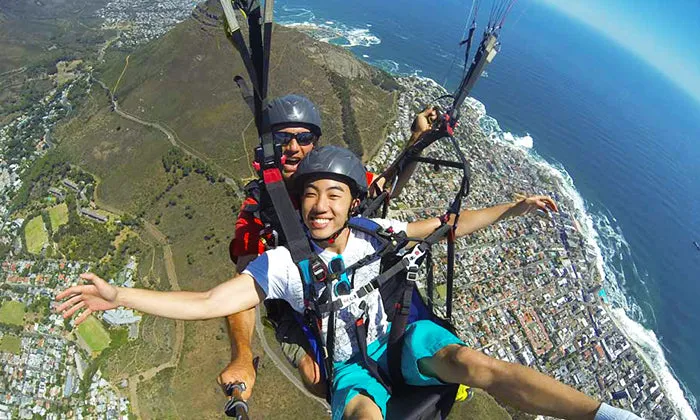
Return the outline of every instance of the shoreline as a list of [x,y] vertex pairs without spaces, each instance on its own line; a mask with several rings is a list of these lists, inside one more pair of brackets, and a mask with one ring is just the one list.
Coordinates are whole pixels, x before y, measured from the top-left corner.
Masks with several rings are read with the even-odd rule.
[[[621,287],[614,279],[606,281],[606,265],[599,241],[600,233],[596,229],[590,213],[586,209],[586,202],[575,187],[573,181],[563,166],[552,163],[539,156],[533,148],[515,144],[513,141],[497,138],[492,138],[484,132],[487,141],[499,143],[508,149],[522,153],[531,164],[545,168],[557,180],[556,184],[561,194],[574,203],[575,211],[580,218],[579,231],[585,243],[593,248],[595,255],[595,263],[600,286],[618,294],[623,303],[616,306],[613,300],[605,304],[599,296],[597,300],[617,330],[630,345],[637,356],[652,375],[663,391],[667,402],[679,418],[697,419],[691,401],[695,401],[695,396],[689,391],[691,398],[686,398],[686,392],[665,358],[665,354],[654,331],[650,330],[653,334],[649,338],[660,350],[659,356],[653,354],[655,348],[645,350],[638,342],[641,337],[633,338],[633,334],[627,329],[615,310],[623,311],[625,317],[645,331],[649,331],[642,325],[628,316],[624,307],[627,299]],[[465,104],[479,115],[475,124],[484,131],[480,124],[481,118],[486,117],[493,121],[501,135],[508,133],[500,128],[496,119],[488,115],[484,104],[469,96]],[[398,79],[419,79],[428,88],[436,88],[446,92],[444,87],[433,79],[413,73],[389,72]],[[308,22],[289,26],[307,29],[320,29],[318,25]],[[363,57],[357,57],[375,67],[379,66]],[[396,127],[390,129],[388,135],[395,134]],[[653,367],[655,361],[663,366]],[[396,124],[404,125],[405,121],[397,121]],[[402,106],[399,99],[395,105]],[[660,368],[667,372],[659,372]],[[379,147],[377,153],[383,148]],[[371,155],[370,161],[375,157]]]
[[[534,149],[503,140],[496,136],[492,137],[481,129],[484,139],[514,153],[521,154],[528,163],[545,171],[554,181],[556,192],[562,195],[570,204],[570,211],[575,217],[578,231],[586,245],[592,250],[591,263],[596,266],[591,272],[599,286],[610,292],[620,293],[624,297],[620,285],[610,283],[611,279],[606,280],[606,265],[599,241],[600,233],[596,230],[592,215],[587,211],[586,202],[575,187],[572,179],[561,164],[554,164],[539,156]],[[697,419],[689,398],[686,398],[679,379],[674,374],[667,362],[662,349],[658,357],[653,350],[660,345],[655,334],[648,337],[650,342],[656,342],[654,348],[646,349],[638,343],[640,339],[627,329],[616,310],[625,311],[623,307],[615,306],[614,300],[606,304],[598,296],[596,302],[600,304],[604,312],[613,323],[615,330],[628,342],[637,358],[655,381],[664,394],[665,404],[669,405],[679,419]],[[423,88],[445,90],[438,82],[426,77],[413,75],[411,76],[395,76],[400,80],[404,80],[415,89]],[[464,103],[477,117],[474,122],[469,117],[469,125],[473,123],[480,128],[479,120],[484,117],[494,119],[487,114],[484,104],[471,97]],[[627,316],[630,322],[647,331],[642,325]],[[411,106],[410,101],[400,101],[398,106]],[[400,120],[396,123],[402,127],[411,122]],[[603,400],[610,400],[610,396],[604,394]],[[393,135],[401,132],[395,127]],[[501,135],[506,133],[497,126]],[[399,110],[399,114],[405,113],[405,110]],[[467,114],[463,113],[465,120]],[[607,389],[605,393],[612,392]],[[461,122],[466,125],[467,121]]]
[[[629,317],[624,307],[616,307],[613,302],[607,303],[597,296],[599,303],[616,328],[630,344],[637,355],[642,361],[648,370],[656,380],[676,414],[683,419],[697,419],[690,401],[686,397],[680,381],[674,374],[661,349],[664,367],[667,371],[669,378],[665,378],[663,372],[659,372],[654,365],[654,357],[642,348],[623,324],[616,310],[622,311],[629,321],[639,325],[642,329],[647,330],[643,325]],[[586,242],[594,248],[596,255],[596,266],[600,280],[600,286],[605,290],[606,284],[605,261],[597,238],[600,234],[595,228],[590,214],[586,210],[585,201],[576,188],[571,178],[563,167],[560,169],[536,153],[533,148],[525,148],[509,141],[501,140],[496,140],[487,135],[489,141],[499,142],[510,148],[525,154],[532,164],[544,166],[557,178],[561,193],[566,196],[575,204],[576,210],[582,217],[584,225],[580,227],[580,232]],[[497,125],[497,120],[486,113],[484,104],[474,99],[483,110],[483,115],[493,120]],[[682,396],[683,401],[687,406],[688,413],[674,397]],[[617,291],[627,300],[620,285],[614,284]],[[654,333],[653,339],[660,346],[654,330],[650,330]],[[668,385],[675,385],[681,395],[675,390],[671,389]],[[502,130],[497,126],[501,133],[509,133]],[[669,379],[676,383],[669,384]]]

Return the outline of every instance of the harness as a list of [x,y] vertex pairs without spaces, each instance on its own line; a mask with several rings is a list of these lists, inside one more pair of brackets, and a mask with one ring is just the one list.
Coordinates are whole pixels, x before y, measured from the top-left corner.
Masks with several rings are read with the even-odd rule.
[[[256,148],[254,165],[260,179],[250,192],[259,194],[258,207],[252,211],[271,227],[279,226],[274,244],[285,243],[303,281],[305,311],[300,321],[317,354],[317,359],[331,391],[333,372],[335,313],[351,302],[379,289],[387,315],[391,317],[392,323],[388,346],[389,372],[382,372],[367,354],[367,311],[355,323],[360,351],[365,366],[392,394],[387,411],[388,417],[407,418],[446,416],[454,402],[458,386],[430,387],[409,387],[401,375],[401,349],[406,325],[422,315],[450,328],[454,253],[455,232],[463,198],[469,193],[469,170],[467,161],[453,136],[461,105],[486,65],[491,62],[498,49],[497,34],[510,8],[493,9],[489,24],[471,65],[467,68],[469,49],[465,61],[465,72],[459,87],[455,93],[451,107],[439,116],[431,131],[401,153],[397,159],[380,177],[392,184],[411,162],[420,162],[462,170],[462,178],[458,192],[441,220],[439,228],[408,251],[403,249],[411,238],[382,229],[379,225],[366,218],[352,218],[349,227],[375,238],[378,245],[374,252],[339,273],[329,273],[328,267],[312,249],[288,194],[280,170],[283,160],[281,145],[272,138],[266,103],[274,0],[266,0],[263,14],[258,0],[220,0],[225,15],[229,37],[242,59],[253,87],[253,93],[240,75],[234,78],[254,114],[261,145]],[[444,236],[448,238],[447,299],[447,322],[432,313],[432,267],[431,246]],[[353,291],[346,297],[333,298],[332,282],[344,273],[381,259],[380,274],[363,287]],[[423,150],[439,139],[448,139],[458,158],[453,161],[421,157]],[[367,217],[383,207],[382,213],[385,218],[390,198],[401,191],[377,191],[377,198],[364,204],[362,214]],[[427,279],[428,305],[415,288],[420,263],[428,259]],[[248,20],[250,52],[241,33],[234,7]],[[315,285],[321,283],[325,287],[320,297],[315,297]],[[327,335],[323,336],[321,321],[328,314]],[[471,29],[466,43],[470,46],[475,29]]]

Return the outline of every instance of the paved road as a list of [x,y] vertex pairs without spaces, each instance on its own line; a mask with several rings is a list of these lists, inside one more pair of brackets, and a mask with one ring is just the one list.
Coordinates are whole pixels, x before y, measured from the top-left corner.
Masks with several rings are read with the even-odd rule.
[[234,187],[234,190],[240,200],[245,198],[232,177],[234,176],[218,165],[201,156],[197,153],[192,151],[190,147],[178,139],[177,134],[159,123],[147,121],[126,112],[119,107],[118,101],[114,99],[111,90],[107,87],[105,83],[98,79],[95,79],[102,88],[108,92],[115,112],[122,117],[129,120],[145,126],[159,130],[164,134],[171,145],[178,148],[188,155],[214,166],[220,173],[227,175],[223,178],[225,183]]
[[[175,351],[168,362],[162,364],[135,375],[129,378],[129,390],[132,409],[136,416],[140,417],[138,402],[138,382],[149,380],[163,370],[177,365],[180,355],[184,338],[184,321],[176,321],[176,338]],[[330,411],[330,407],[324,399],[316,397],[307,390],[299,378],[290,370],[288,362],[280,359],[276,353],[271,349],[265,337],[263,326],[260,319],[260,313],[259,308],[256,312],[256,331],[265,351],[281,373],[306,396],[322,405],[326,409]],[[119,108],[118,102],[114,100],[109,89],[102,81],[95,79],[110,95],[114,109],[120,116],[132,121],[161,131],[172,145],[181,149],[186,153],[196,158],[202,159],[185,148],[176,140],[176,134],[157,123],[146,121],[125,112]],[[174,266],[171,247],[167,242],[167,237],[153,225],[144,220],[144,227],[163,247],[168,278],[172,290],[180,290]],[[100,202],[98,206],[118,215],[124,213],[113,207]],[[230,178],[226,178],[226,183],[237,187],[236,183]],[[239,190],[234,189],[242,200],[242,194]]]

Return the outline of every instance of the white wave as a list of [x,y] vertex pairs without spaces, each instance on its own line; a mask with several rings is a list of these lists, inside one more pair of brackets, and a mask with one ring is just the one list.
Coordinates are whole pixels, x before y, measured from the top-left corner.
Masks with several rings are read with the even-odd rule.
[[526,136],[521,136],[516,138],[515,143],[517,146],[529,149],[533,149],[534,142],[533,138],[528,134],[524,135]]
[[381,40],[370,32],[369,29],[364,29],[356,28],[345,31],[344,37],[349,41],[345,46],[349,47],[356,46],[363,46],[368,47],[372,45],[376,45],[381,43]]
[[[518,147],[529,149],[533,148],[534,141],[532,137],[528,134],[524,136],[516,136],[509,132],[502,132],[500,138],[502,140]],[[499,134],[492,133],[491,138],[497,139]]]
[[[577,218],[581,223],[583,235],[587,245],[593,249],[596,256],[596,265],[604,281],[604,287],[613,304],[613,314],[621,330],[638,348],[640,355],[659,377],[670,401],[678,410],[684,419],[698,419],[692,411],[697,408],[696,398],[678,379],[672,372],[672,368],[667,363],[660,343],[653,331],[647,329],[640,324],[645,321],[643,313],[637,303],[625,296],[622,290],[625,283],[624,271],[615,263],[615,259],[623,255],[629,255],[629,246],[618,225],[610,223],[610,218],[603,214],[590,212],[583,198],[575,187],[573,180],[561,164],[548,162],[533,152],[530,155],[535,164],[546,170],[552,175],[560,179],[564,194],[573,201]],[[685,394],[681,388],[685,389]]]
[[348,48],[353,47],[368,47],[382,43],[381,39],[375,35],[367,28],[350,27],[342,23],[330,20],[325,20],[319,23],[313,14],[305,9],[301,9],[298,13],[285,16],[278,22],[282,25],[292,27],[305,32],[318,40]]
[[308,22],[316,18],[314,14],[310,9],[291,7],[287,6],[283,6],[284,15],[278,23],[285,24],[284,21],[288,21],[288,23],[298,22],[302,18]]
[[362,57],[365,58],[369,58],[370,56],[366,54],[363,54]]
[[400,66],[399,63],[393,60],[385,59],[381,59],[379,60],[375,60],[371,61],[371,64],[376,66],[390,73],[397,74],[399,71]]
[[[654,332],[645,328],[641,325],[628,317],[626,312],[621,308],[616,308],[612,310],[613,314],[629,339],[633,341],[640,349],[640,354],[657,375],[671,403],[675,405],[683,418],[688,419],[698,419],[690,405],[697,408],[697,403],[693,395],[688,392],[686,386],[685,394],[680,383],[672,372],[672,368],[668,364],[664,356],[664,352]],[[686,401],[686,395],[689,401]]]

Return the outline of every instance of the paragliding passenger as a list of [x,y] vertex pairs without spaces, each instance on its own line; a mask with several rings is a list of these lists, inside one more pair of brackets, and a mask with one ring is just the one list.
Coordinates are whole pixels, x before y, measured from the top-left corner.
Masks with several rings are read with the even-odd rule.
[[[316,145],[322,133],[320,113],[315,105],[306,97],[299,95],[287,95],[273,99],[268,107],[271,125],[274,134],[281,142],[285,159],[282,176],[289,181],[300,163]],[[231,242],[229,251],[239,273],[243,271],[249,262],[268,249],[284,244],[279,234],[281,230],[270,201],[263,193],[264,187],[258,179],[246,186],[247,196],[242,205],[237,219],[234,238]],[[314,360],[308,340],[292,310],[285,301],[266,299],[267,319],[275,326],[276,336],[287,359],[299,372],[303,382],[308,390],[319,397],[326,396],[326,385],[321,379],[320,368]],[[253,364],[253,355],[251,344],[255,323],[254,308],[226,317],[231,341],[232,359],[218,377],[219,384],[243,382],[247,386],[242,398],[247,399],[251,396],[256,376]],[[460,219],[460,226],[469,234],[506,218],[521,215],[537,209],[557,211],[557,206],[551,198],[543,196],[531,196],[513,203],[509,203],[478,210],[466,210],[464,217]],[[417,115],[411,127],[411,136],[407,144],[409,146],[431,129],[433,121],[437,118],[436,110],[429,107]],[[409,164],[399,178],[393,193],[397,196],[413,172],[415,164]],[[368,172],[367,179],[370,184],[375,175]]]
[[[458,337],[432,321],[424,320],[409,324],[405,332],[400,369],[408,384],[418,386],[428,386],[446,383],[465,384],[483,389],[500,400],[523,411],[566,418],[637,418],[630,413],[600,403],[580,392],[530,368],[494,359],[467,347]],[[91,272],[80,276],[91,284],[70,287],[56,297],[65,300],[56,310],[68,318],[83,309],[74,321],[79,324],[92,313],[124,306],[157,316],[186,320],[208,319],[231,315],[254,307],[266,299],[284,299],[297,313],[304,310],[309,291],[317,299],[328,293],[339,294],[336,286],[328,290],[325,281],[305,285],[288,249],[279,246],[255,258],[242,273],[206,292],[162,292],[112,286]],[[349,150],[327,145],[310,151],[297,167],[292,186],[299,203],[301,217],[318,258],[326,264],[338,258],[348,267],[375,251],[374,237],[348,226],[349,218],[368,189],[364,165]],[[346,273],[352,280],[349,298],[336,312],[335,328],[331,330],[336,349],[331,353],[333,376],[331,402],[333,418],[383,418],[390,393],[361,364],[357,331],[358,319],[366,320],[366,354],[380,366],[386,361],[386,351],[390,328],[378,288],[361,295],[379,273],[381,263],[376,260]],[[375,223],[411,238],[425,238],[443,224],[438,217],[409,223],[375,218]],[[458,223],[455,234],[463,237],[468,230]],[[321,328],[326,335],[327,315],[321,321]]]

